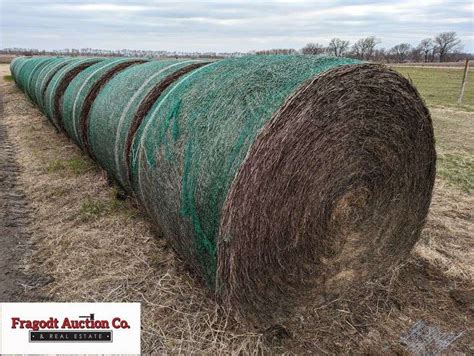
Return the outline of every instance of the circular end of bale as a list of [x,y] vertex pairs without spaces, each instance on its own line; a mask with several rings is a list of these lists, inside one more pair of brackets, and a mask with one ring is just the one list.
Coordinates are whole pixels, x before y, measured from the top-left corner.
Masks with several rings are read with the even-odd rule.
[[255,315],[261,320],[271,319],[298,303],[347,292],[350,288],[386,271],[406,256],[419,238],[429,208],[435,176],[436,156],[431,118],[420,96],[407,79],[382,65],[362,64],[337,67],[314,78],[299,89],[273,117],[260,133],[243,162],[228,194],[221,218],[218,248],[218,289],[225,301],[246,316]]

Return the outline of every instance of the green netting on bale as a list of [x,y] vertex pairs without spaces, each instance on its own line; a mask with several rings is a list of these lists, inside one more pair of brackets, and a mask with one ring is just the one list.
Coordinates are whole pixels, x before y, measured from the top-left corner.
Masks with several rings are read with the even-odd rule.
[[[131,65],[135,65],[143,61],[137,62],[137,59],[125,58],[113,58],[104,60],[91,66],[84,70],[73,79],[65,92],[63,102],[63,122],[65,130],[78,146],[84,149],[84,144],[81,133],[81,129],[82,119],[87,119],[82,117],[86,99],[92,102],[96,97],[90,97],[91,91],[95,87],[102,81],[107,81],[112,78],[103,78],[117,73],[113,72],[124,70]],[[93,103],[88,103],[89,107]],[[107,110],[113,109],[108,107]]]
[[16,83],[16,80],[17,74],[19,70],[30,58],[28,57],[16,57],[10,64],[10,69],[12,76]]
[[78,60],[77,58],[59,58],[55,59],[50,63],[45,66],[40,72],[38,76],[34,90],[33,98],[36,102],[42,111],[45,112],[45,98],[46,90],[50,82],[56,73],[62,68],[69,64],[74,62]]
[[27,60],[19,69],[16,76],[17,80],[17,84],[19,88],[26,92],[26,86],[30,77],[36,66],[37,65],[43,62],[47,59],[43,57],[32,57]]
[[360,62],[352,59],[324,58],[309,56],[254,56],[237,59],[231,59],[212,63],[198,69],[183,77],[161,95],[139,129],[133,143],[131,168],[133,187],[135,193],[154,220],[159,224],[174,246],[205,278],[209,285],[214,285],[216,270],[216,241],[222,208],[230,186],[241,164],[258,133],[291,94],[295,92],[304,82],[324,71],[338,66]]
[[15,78],[15,68],[18,64],[24,60],[24,57],[14,57],[10,63],[9,67],[11,74],[14,80]]
[[35,65],[31,68],[30,73],[26,80],[24,84],[24,90],[28,96],[30,100],[36,103],[35,91],[35,87],[38,77],[41,72],[41,70],[56,59],[56,57],[48,58],[43,58],[37,61]]
[[43,57],[34,57],[27,61],[22,67],[17,76],[17,85],[24,91],[29,95],[28,90],[28,85],[31,77],[33,73],[34,73],[38,66],[49,60],[49,58]]
[[18,86],[18,77],[21,70],[23,66],[29,62],[32,58],[30,57],[21,57],[14,63],[14,67],[12,67],[12,74],[14,79]]
[[169,76],[200,61],[190,60],[163,60],[138,65],[121,72],[104,87],[96,99],[90,112],[88,130],[88,135],[92,152],[101,166],[108,171],[115,180],[126,190],[130,190],[128,178],[127,143],[133,121],[144,100],[148,97],[153,89]]
[[345,293],[355,284],[384,273],[406,256],[419,238],[429,208],[435,176],[436,156],[431,118],[418,93],[406,78],[382,65],[365,63],[349,59],[306,56],[254,56],[208,63],[170,61],[141,64],[123,70],[122,63],[110,70],[102,71],[107,63],[118,63],[115,59],[89,69],[95,59],[54,59],[44,66],[35,59],[19,59],[11,64],[17,83],[29,83],[24,90],[35,87],[35,94],[59,129],[62,123],[63,97],[70,82],[74,82],[65,103],[81,115],[67,113],[67,131],[123,186],[134,194],[177,251],[200,273],[226,304],[234,306],[245,316],[258,315],[259,320],[267,321],[296,303],[320,295]]
[[49,120],[58,130],[62,129],[59,116],[62,114],[60,108],[57,107],[57,104],[62,102],[62,95],[59,91],[65,90],[65,85],[67,86],[74,77],[79,74],[79,72],[92,65],[103,60],[98,58],[80,58],[72,61],[57,71],[50,81],[46,89],[44,97],[44,111]]
[[20,63],[24,60],[24,57],[16,57],[10,62],[10,66],[9,67],[12,77],[15,81],[16,83],[15,76],[16,71],[15,69],[19,64]]

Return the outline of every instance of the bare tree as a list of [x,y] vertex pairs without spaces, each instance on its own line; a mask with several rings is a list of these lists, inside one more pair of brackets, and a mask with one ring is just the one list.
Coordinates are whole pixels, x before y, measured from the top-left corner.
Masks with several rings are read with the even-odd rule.
[[390,50],[390,54],[394,57],[395,61],[400,62],[398,63],[405,61],[407,58],[409,54],[411,49],[411,45],[408,43],[401,43],[397,45],[396,45]]
[[364,60],[368,60],[372,58],[374,53],[375,48],[380,41],[375,37],[373,36],[372,36],[360,39],[353,45],[352,49],[353,55],[357,58]]
[[431,38],[426,38],[422,40],[418,46],[418,47],[423,54],[424,56],[424,62],[428,62],[429,58],[434,46],[433,41]]
[[390,62],[389,54],[388,53],[384,48],[379,48],[381,49],[375,49],[374,52],[373,56],[373,60],[377,62]]
[[309,43],[304,47],[301,49],[302,53],[306,55],[314,55],[323,54],[325,51],[326,50],[324,46],[318,43]]
[[424,54],[419,47],[413,47],[410,52],[408,56],[408,60],[414,62],[423,62],[423,56]]
[[339,57],[343,55],[347,50],[349,47],[349,41],[338,39],[340,38],[332,38],[329,44],[327,49],[329,54],[336,56],[334,57]]
[[461,42],[458,38],[456,32],[445,32],[437,35],[434,40],[439,54],[439,58],[440,62],[445,61],[447,55],[451,53],[460,49],[461,47]]

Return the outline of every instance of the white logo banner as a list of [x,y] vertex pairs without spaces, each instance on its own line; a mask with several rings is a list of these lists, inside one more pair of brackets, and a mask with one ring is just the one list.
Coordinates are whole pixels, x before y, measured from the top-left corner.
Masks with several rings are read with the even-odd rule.
[[140,354],[140,303],[0,303],[0,354],[126,354]]

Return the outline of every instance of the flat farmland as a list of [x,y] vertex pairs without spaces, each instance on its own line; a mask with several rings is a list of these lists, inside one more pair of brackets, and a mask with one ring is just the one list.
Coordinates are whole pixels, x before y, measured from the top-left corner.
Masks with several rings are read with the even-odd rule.
[[405,76],[410,79],[417,88],[429,107],[442,106],[456,108],[468,111],[474,111],[474,68],[469,69],[462,105],[457,103],[460,93],[463,74],[463,68],[435,68],[431,67],[427,68],[419,67],[393,66],[392,68],[398,71]]

